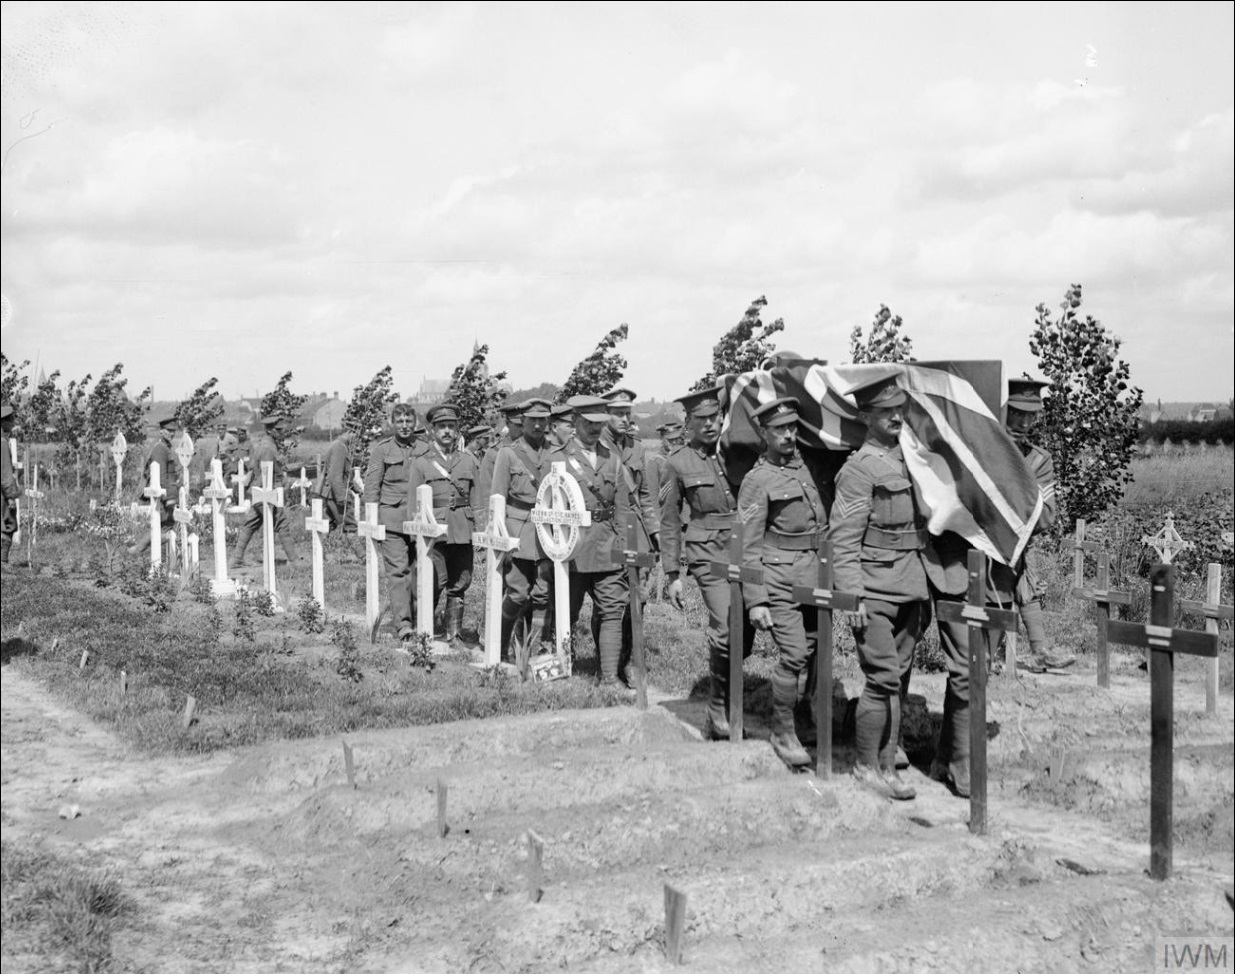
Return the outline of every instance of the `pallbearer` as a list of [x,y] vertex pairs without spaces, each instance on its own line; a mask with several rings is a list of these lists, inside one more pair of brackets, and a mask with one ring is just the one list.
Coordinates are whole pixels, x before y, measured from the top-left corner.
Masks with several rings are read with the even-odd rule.
[[[708,612],[707,644],[709,653],[710,685],[705,733],[714,740],[729,738],[729,640],[730,584],[710,571],[710,562],[725,560],[736,513],[736,487],[727,479],[716,451],[721,429],[720,388],[715,387],[677,398],[685,410],[689,444],[665,458],[661,486],[662,561],[669,584],[668,597],[677,608],[683,609],[681,571],[688,571],[698,585]],[[753,634],[748,632],[744,642],[748,656]],[[684,527],[683,507],[689,515],[689,523]]]
[[882,794],[898,800],[914,799],[916,791],[900,777],[896,760],[902,706],[907,693],[914,650],[931,618],[927,562],[930,539],[899,442],[907,395],[890,378],[853,394],[867,430],[863,445],[848,459],[838,475],[828,535],[834,549],[835,584],[838,590],[862,596],[857,612],[846,613],[853,631],[865,684],[856,709],[856,779]]
[[529,513],[535,505],[537,493],[547,467],[544,462],[548,452],[546,433],[550,415],[550,404],[541,398],[526,401],[520,420],[521,436],[512,443],[498,449],[493,468],[492,493],[505,498],[506,528],[510,537],[519,539],[519,547],[512,554],[505,577],[506,591],[502,606],[501,635],[501,651],[503,659],[516,660],[512,644],[517,629],[530,622],[526,635],[518,637],[529,647],[529,655],[535,655],[545,631],[552,594],[553,565],[541,547]]
[[773,675],[773,750],[791,767],[805,767],[811,761],[797,734],[795,720],[800,678],[808,675],[817,647],[817,612],[798,603],[792,590],[799,585],[814,586],[818,563],[816,553],[828,520],[821,497],[797,450],[798,402],[791,398],[779,398],[758,408],[751,415],[761,430],[766,451],[742,482],[738,499],[739,516],[743,524],[743,567],[763,571],[763,583],[743,583],[743,594],[752,626],[772,633],[779,655]]
[[412,460],[409,470],[408,491],[408,510],[414,510],[417,489],[424,483],[432,488],[434,516],[438,522],[447,526],[447,533],[432,546],[429,553],[435,573],[434,599],[435,609],[445,594],[445,638],[452,647],[458,647],[466,592],[471,585],[474,554],[472,535],[475,528],[475,510],[481,502],[477,482],[478,472],[473,454],[459,448],[458,409],[454,404],[443,404],[430,409],[425,416],[433,439],[425,452]]

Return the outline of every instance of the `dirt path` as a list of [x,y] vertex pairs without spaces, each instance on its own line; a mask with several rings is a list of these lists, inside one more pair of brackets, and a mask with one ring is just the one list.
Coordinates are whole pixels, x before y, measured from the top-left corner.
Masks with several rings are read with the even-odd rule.
[[[1149,971],[1156,933],[1231,934],[1231,912],[1221,892],[1231,881],[1231,699],[1217,722],[1179,706],[1177,822],[1192,823],[1176,841],[1176,878],[1163,885],[1145,877],[1149,724],[1142,676],[1121,672],[1112,693],[1098,693],[1085,676],[993,682],[991,830],[984,838],[968,834],[968,805],[911,769],[919,799],[894,805],[856,787],[846,775],[824,782],[786,771],[763,741],[707,745],[663,707],[558,713],[355,735],[356,789],[348,788],[338,738],[282,743],[199,759],[142,757],[32,684],[17,665],[7,665],[0,680],[4,836],[44,842],[90,866],[113,870],[138,903],[137,918],[115,945],[118,958],[146,971],[668,971],[663,958],[663,886],[669,882],[687,894],[686,962],[701,971]],[[545,892],[537,904],[527,896],[527,830],[545,838]],[[436,833],[438,781],[448,784],[448,835]],[[936,712],[943,684],[928,676],[914,684]],[[58,816],[66,804],[80,807],[77,819]]]

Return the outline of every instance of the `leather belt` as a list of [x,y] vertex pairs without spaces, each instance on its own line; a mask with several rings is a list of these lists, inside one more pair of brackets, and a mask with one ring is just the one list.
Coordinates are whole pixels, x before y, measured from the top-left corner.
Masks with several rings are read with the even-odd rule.
[[692,514],[690,519],[692,523],[696,524],[706,529],[727,529],[732,527],[736,519],[736,512],[709,512],[696,515]]
[[592,522],[604,522],[612,520],[615,515],[615,506],[611,505],[588,510],[590,514]]
[[772,546],[783,550],[798,551],[814,550],[818,547],[823,533],[819,531],[806,532],[799,534],[787,534],[768,528],[765,533],[765,542]]
[[863,544],[888,550],[911,551],[922,550],[928,545],[929,533],[926,528],[890,530],[871,525],[866,528]]

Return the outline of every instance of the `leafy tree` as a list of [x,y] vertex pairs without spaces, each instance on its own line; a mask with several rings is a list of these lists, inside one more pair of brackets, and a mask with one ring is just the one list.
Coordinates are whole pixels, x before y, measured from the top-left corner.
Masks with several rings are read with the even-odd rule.
[[556,402],[560,403],[575,395],[598,395],[609,390],[620,381],[627,366],[627,360],[621,355],[613,351],[619,343],[628,337],[629,326],[624,323],[607,333],[589,356],[576,365],[555,398]]
[[861,326],[855,326],[850,335],[850,362],[854,364],[913,361],[912,340],[900,333],[904,320],[898,315],[893,315],[886,305],[881,304],[872,323],[869,336],[864,337]]
[[20,403],[29,385],[29,377],[23,374],[30,364],[30,360],[24,360],[19,364],[15,364],[0,351],[0,399],[16,406]]
[[398,402],[398,394],[393,391],[392,366],[386,365],[364,386],[356,386],[343,418],[343,426],[354,428],[357,432],[355,462],[363,467],[367,462],[369,445],[383,427],[388,407]]
[[737,374],[758,369],[763,361],[775,351],[776,345],[769,340],[771,336],[785,329],[782,317],[768,324],[762,322],[760,315],[767,302],[766,296],[760,296],[751,303],[741,320],[727,332],[713,347],[711,371],[696,381],[690,391],[696,391],[712,387],[722,375]]
[[223,415],[225,406],[222,397],[215,389],[219,380],[215,377],[211,377],[194,391],[190,397],[180,402],[176,409],[176,415],[180,425],[194,441],[210,430]]
[[57,369],[49,376],[45,376],[36,389],[30,396],[19,416],[20,426],[24,437],[32,442],[46,442],[54,436],[55,414],[61,400],[61,393],[56,385],[61,373]]
[[144,412],[148,408],[153,392],[152,387],[147,387],[135,400],[131,400],[126,391],[127,379],[122,376],[124,364],[118,363],[100,376],[90,392],[85,405],[86,420],[85,439],[86,444],[108,444],[113,440],[117,431],[122,431],[129,443],[142,442],[146,438]]
[[496,422],[498,411],[506,399],[507,393],[500,387],[507,374],[503,371],[490,375],[487,363],[488,345],[476,345],[468,362],[455,368],[445,398],[457,407],[459,414],[459,426],[463,430],[482,423],[492,424]]
[[284,452],[293,448],[298,440],[300,430],[294,424],[308,399],[308,395],[296,395],[288,389],[294,373],[288,371],[282,375],[274,389],[263,396],[260,405],[262,417],[280,415],[286,419],[283,429],[272,429],[271,434],[279,451]]
[[1082,318],[1077,314],[1082,302],[1082,286],[1074,283],[1066,292],[1059,317],[1052,320],[1048,307],[1039,303],[1029,347],[1037,358],[1042,375],[1050,382],[1050,392],[1035,431],[1035,438],[1054,458],[1060,514],[1056,524],[1065,534],[1077,518],[1093,518],[1117,501],[1132,478],[1129,468],[1138,435],[1138,413],[1144,396],[1141,390],[1129,384],[1130,366],[1117,356],[1122,342],[1089,314]]

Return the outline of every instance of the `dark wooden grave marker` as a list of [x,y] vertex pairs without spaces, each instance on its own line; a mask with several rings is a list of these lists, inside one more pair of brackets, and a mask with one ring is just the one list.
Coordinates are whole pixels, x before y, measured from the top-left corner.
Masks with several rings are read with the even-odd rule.
[[1115,621],[1109,623],[1108,634],[1112,642],[1148,648],[1151,685],[1151,773],[1150,874],[1153,879],[1164,880],[1171,875],[1173,850],[1173,710],[1174,654],[1179,653],[1208,657],[1217,656],[1217,634],[1171,628],[1174,606],[1174,570],[1169,564],[1159,564],[1152,570],[1150,622],[1145,625]]
[[817,613],[817,650],[815,695],[813,703],[817,736],[816,775],[825,780],[831,777],[833,727],[832,723],[833,643],[833,611],[856,611],[860,597],[854,594],[834,591],[834,561],[831,541],[824,541],[819,549],[817,587],[797,586],[793,587],[793,598],[801,604],[814,606]]
[[628,516],[626,528],[626,544],[620,564],[626,568],[630,604],[632,656],[630,665],[634,667],[638,709],[647,710],[647,689],[646,658],[643,631],[642,608],[640,602],[639,569],[649,570],[655,565],[655,559],[651,552],[638,552],[638,524],[636,515],[632,512]]
[[[1131,601],[1130,593],[1110,589],[1109,554],[1097,545],[1093,545],[1096,555],[1097,565],[1094,585],[1089,588],[1084,587],[1083,574],[1073,580],[1078,583],[1072,590],[1074,597],[1094,602],[1094,613],[1097,630],[1096,648],[1097,652],[1097,685],[1102,688],[1110,688],[1110,657],[1108,635],[1111,604],[1128,605]],[[1084,522],[1078,520],[1078,532],[1083,530]]]
[[444,838],[450,829],[447,823],[447,806],[448,790],[446,781],[440,776],[437,780],[436,792],[437,798],[437,833],[440,838]]
[[[1181,608],[1185,611],[1204,616],[1206,620],[1206,632],[1217,637],[1220,619],[1232,620],[1234,607],[1220,603],[1222,565],[1212,562],[1208,566],[1206,601],[1202,602],[1181,599]],[[1212,716],[1217,714],[1218,680],[1218,659],[1216,655],[1207,661],[1206,674],[1206,714]]]
[[711,576],[729,581],[730,587],[729,628],[729,680],[730,702],[729,710],[730,742],[739,742],[743,740],[744,689],[744,654],[745,610],[741,587],[743,583],[760,584],[763,580],[763,570],[745,567],[742,563],[742,542],[743,526],[740,520],[735,520],[731,529],[728,562],[714,561],[710,563]]
[[667,962],[677,965],[682,965],[682,936],[685,924],[686,894],[665,883],[664,889],[665,911],[665,951]]
[[970,693],[969,713],[970,719],[970,831],[975,834],[985,834],[987,829],[986,693],[988,669],[987,646],[990,631],[1015,631],[1019,624],[1018,614],[1014,611],[986,606],[986,556],[976,550],[970,550],[968,557],[969,584],[966,602],[941,601],[937,603],[938,618],[943,621],[965,623],[969,628],[968,654]]

